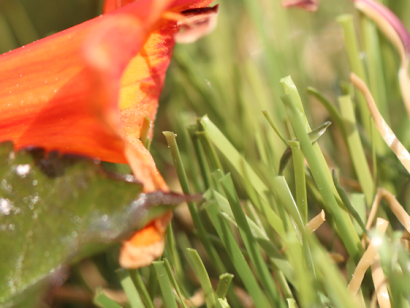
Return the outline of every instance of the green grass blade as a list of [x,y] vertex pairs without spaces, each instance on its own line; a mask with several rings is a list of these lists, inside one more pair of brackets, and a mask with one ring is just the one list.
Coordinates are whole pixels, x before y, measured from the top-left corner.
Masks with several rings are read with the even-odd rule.
[[[203,244],[213,264],[220,274],[225,272],[225,268],[221,260],[212,244],[209,239],[205,228],[200,218],[197,208],[193,202],[188,202],[188,207],[190,212],[195,226],[198,232],[198,236]],[[165,137],[166,137],[177,173],[183,192],[187,194],[191,194],[192,193],[190,188],[183,164],[180,155],[178,146],[176,142],[176,135],[171,132],[164,132]]]
[[229,288],[231,284],[232,278],[233,280],[234,275],[227,273],[226,273],[219,276],[219,281],[216,292],[216,297],[219,298],[223,299],[225,298]]
[[287,248],[285,252],[289,261],[295,270],[295,279],[298,291],[297,296],[300,302],[302,307],[315,307],[318,303],[318,296],[316,291],[313,286],[314,277],[311,272],[307,267],[305,260],[303,251],[300,242],[294,234],[289,234],[286,240],[286,246]]
[[188,127],[187,127],[191,140],[193,144],[196,155],[198,161],[202,176],[205,185],[205,189],[209,189],[211,187],[212,181],[212,180],[209,168],[207,163],[206,162],[206,158],[200,138],[197,133],[198,131],[198,124],[196,124]]
[[161,289],[163,301],[166,307],[169,308],[178,308],[172,287],[171,283],[164,264],[164,261],[156,261],[152,263],[154,267],[156,272],[158,281]]
[[311,171],[320,193],[323,199],[327,204],[335,221],[341,238],[350,256],[356,261],[358,261],[363,251],[359,238],[353,226],[353,233],[347,224],[333,194],[331,185],[323,171],[320,161],[310,141],[302,115],[297,108],[292,99],[289,95],[281,97],[284,103],[288,112],[290,122],[291,122],[293,129],[301,145],[301,148],[309,164]]
[[207,308],[212,308],[216,307],[216,299],[215,294],[210,281],[208,274],[204,265],[197,251],[193,249],[187,248],[188,254],[190,258],[194,267],[194,270],[199,280],[204,293],[205,299],[206,304]]
[[[320,165],[323,173],[326,178],[327,182],[330,183],[332,192],[341,210],[341,215],[345,222],[347,228],[350,232],[357,242],[359,242],[359,239],[357,235],[353,224],[348,213],[343,205],[341,200],[334,185],[333,186],[332,176],[327,164],[327,162],[318,144],[314,142],[313,148]],[[298,102],[296,106],[299,111],[304,109],[300,101],[299,93],[296,87],[291,78],[285,78],[281,80],[284,86],[285,92],[291,94],[292,97],[296,97]],[[309,134],[311,130],[307,122],[306,115],[302,112],[300,115],[301,117],[301,121],[305,126],[305,127]]]
[[270,116],[268,111],[264,110],[262,110],[262,112],[267,121],[272,128],[284,143],[286,145],[288,145],[288,143],[284,136],[282,134],[279,129],[276,125],[271,116]]
[[252,233],[245,215],[243,211],[232,181],[231,175],[227,174],[221,181],[223,187],[238,226],[242,239],[249,254],[252,262],[257,272],[262,285],[265,288],[267,296],[273,307],[284,307],[284,304],[281,299],[275,283],[263,259],[256,241]]
[[370,236],[367,230],[365,225],[360,216],[356,210],[352,205],[345,190],[341,187],[337,179],[336,171],[334,169],[332,173],[333,175],[333,180],[335,185],[344,204],[348,210],[349,211],[365,234],[370,238]]
[[[269,190],[264,183],[227,139],[209,119],[206,115],[201,120],[201,122],[210,139],[215,145],[229,161],[236,170],[243,178],[247,178],[252,184],[255,190],[259,195],[261,199],[266,200],[265,193]],[[283,222],[280,218],[265,202],[261,202],[258,209],[266,215],[267,220],[274,230],[281,236],[285,236],[285,230]],[[253,205],[258,206],[258,203]]]
[[309,94],[316,98],[326,109],[331,117],[332,120],[336,125],[339,129],[345,141],[346,141],[346,134],[342,118],[341,117],[339,112],[333,104],[323,95],[317,90],[316,89],[312,87],[308,87],[306,91]]
[[366,197],[367,203],[369,207],[373,199],[375,193],[375,189],[373,179],[364,151],[357,128],[355,115],[353,105],[350,96],[343,96],[339,98],[339,102],[343,119],[345,129],[347,136],[347,142],[352,161],[360,184]]
[[345,281],[341,274],[335,265],[330,259],[328,255],[320,245],[313,237],[309,237],[310,246],[312,247],[312,253],[313,259],[317,267],[321,274],[321,282],[324,288],[332,301],[334,306],[338,308],[345,308],[347,307],[356,308],[358,307],[355,301],[352,296],[347,290],[347,286]]
[[182,295],[181,291],[177,282],[172,272],[171,266],[168,260],[168,259],[165,258],[163,259],[168,276],[180,300],[180,302],[183,307],[183,308],[187,308],[186,303],[185,305],[184,299]]
[[294,166],[294,170],[296,193],[296,203],[298,207],[301,218],[304,224],[306,224],[308,220],[308,215],[307,194],[306,189],[305,166],[305,160],[302,151],[301,151],[299,142],[295,141],[289,142],[292,152],[293,162]]
[[150,297],[145,285],[142,280],[139,270],[133,270],[129,272],[131,273],[130,274],[134,284],[136,287],[140,295],[143,302],[147,308],[155,308],[151,298]]
[[93,301],[94,304],[99,307],[104,308],[122,308],[122,306],[116,302],[109,298],[103,293],[101,289],[97,289],[96,291],[96,295]]
[[220,212],[218,206],[215,202],[210,202],[206,208],[207,211],[228,253],[233,265],[237,271],[246,289],[253,300],[256,308],[263,308],[270,307],[269,303],[264,293],[261,289],[243,255],[231,231],[224,218]]
[[[353,17],[350,15],[343,15],[339,16],[337,20],[341,26],[343,30],[344,40],[347,54],[351,70],[353,72],[363,80],[367,85],[367,78],[363,63],[361,59],[357,36],[354,28]],[[360,112],[360,116],[361,122],[369,136],[371,131],[370,114],[369,109],[368,111],[366,100],[362,93],[355,91],[357,99]]]
[[230,306],[226,300],[219,298],[218,297],[218,301],[221,307],[224,308],[230,308]]
[[116,273],[120,281],[122,287],[129,301],[131,308],[144,308],[145,306],[142,301],[138,292],[128,271],[124,269],[117,269]]

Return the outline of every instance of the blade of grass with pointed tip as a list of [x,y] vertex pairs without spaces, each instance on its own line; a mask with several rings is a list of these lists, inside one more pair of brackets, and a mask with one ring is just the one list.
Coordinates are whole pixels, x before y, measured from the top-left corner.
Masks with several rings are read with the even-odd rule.
[[212,308],[217,307],[215,294],[210,281],[208,274],[204,265],[197,251],[193,249],[187,248],[188,254],[194,266],[194,270],[200,282],[205,297],[205,301],[208,308]]
[[155,261],[152,263],[155,269],[157,276],[158,281],[161,289],[163,301],[164,302],[166,307],[169,308],[178,308],[170,280],[167,273],[164,263],[164,261]]
[[220,180],[237,223],[242,239],[249,254],[252,262],[257,272],[262,285],[265,288],[267,296],[273,307],[284,307],[284,304],[281,299],[275,283],[263,259],[256,241],[249,226],[248,221],[243,211],[232,181],[230,173]]
[[334,122],[341,132],[344,139],[346,142],[346,134],[342,119],[339,112],[333,104],[322,94],[319,91],[312,87],[308,87],[306,91],[307,91],[307,93],[315,97],[326,109],[331,117],[332,121]]
[[[209,137],[216,146],[230,162],[236,170],[244,179],[247,175],[255,190],[261,198],[266,200],[265,193],[268,190],[266,186],[263,182],[243,158],[226,138],[210,120],[206,115],[201,120],[201,124],[202,124]],[[282,221],[276,213],[265,203],[261,201],[260,211],[266,215],[267,220],[274,230],[282,237],[285,233],[284,225]],[[247,170],[245,175],[244,168]],[[254,205],[258,207],[258,204]]]
[[[253,236],[257,242],[261,247],[267,254],[271,259],[274,264],[282,271],[286,274],[287,279],[293,282],[293,271],[290,265],[283,256],[280,252],[275,246],[269,239],[262,229],[254,222],[246,216],[246,218]],[[213,191],[212,193],[220,209],[229,222],[238,227],[238,225],[235,219],[227,199],[217,192]],[[206,192],[205,197],[211,199],[211,197]]]
[[[334,185],[332,181],[332,176],[327,164],[327,162],[318,144],[316,142],[313,146],[313,149],[318,159],[323,173],[326,178],[328,183],[330,183],[332,192],[342,212],[341,214],[346,224],[347,228],[354,237],[359,241],[352,222],[351,221],[348,213],[345,209]],[[291,95],[292,97],[296,97],[296,106],[299,111],[301,111],[301,121],[304,125],[308,133],[311,131],[311,130],[308,124],[306,116],[303,110],[303,106],[296,86],[293,82],[289,75],[288,77],[282,78],[281,82],[283,86],[286,93]]]
[[116,302],[109,298],[103,293],[101,289],[97,289],[96,291],[96,295],[93,301],[93,303],[99,307],[104,308],[122,308],[122,306]]
[[140,295],[143,302],[147,308],[154,308],[154,305],[151,298],[150,297],[146,287],[143,281],[139,272],[139,270],[130,270],[130,274],[134,284],[136,287]]
[[128,299],[131,308],[145,308],[145,306],[143,303],[130,275],[129,271],[124,269],[117,269],[116,273],[120,281],[122,287]]
[[261,289],[243,255],[224,218],[220,212],[216,203],[217,202],[212,202],[207,205],[206,209],[214,225],[216,230],[226,249],[232,262],[249,294],[253,300],[256,308],[263,308],[270,307],[269,303],[265,295]]
[[295,202],[285,179],[283,176],[278,176],[274,178],[273,182],[275,189],[275,196],[284,207],[291,216],[296,223],[297,227],[295,230],[297,235],[298,235],[302,245],[305,258],[305,262],[309,270],[314,277],[315,275],[315,268],[313,263],[309,246],[306,237],[307,235],[305,231],[305,224],[302,220],[299,210]]
[[204,150],[207,155],[209,162],[212,173],[213,172],[219,169],[219,170],[224,171],[220,161],[213,146],[212,145],[209,138],[209,135],[205,133],[201,133],[205,131],[204,130],[203,124],[201,119],[198,119],[198,123],[200,131],[198,133],[201,138],[201,141],[203,145]]
[[337,179],[337,175],[334,169],[332,173],[333,175],[333,180],[335,185],[344,204],[348,210],[355,219],[357,223],[358,223],[360,227],[367,236],[369,236],[369,234],[364,223],[356,210],[352,205],[345,190],[341,187]]
[[187,307],[184,301],[184,297],[183,297],[178,284],[176,280],[173,275],[172,271],[171,266],[167,258],[165,258],[163,259],[168,276],[180,300],[180,302],[183,307],[183,308],[187,308]]
[[[220,273],[225,272],[225,268],[221,260],[212,244],[207,236],[207,232],[200,218],[197,208],[193,202],[188,202],[188,207],[190,212],[195,226],[198,231],[198,236],[203,244],[213,264]],[[182,189],[184,193],[188,194],[192,193],[190,188],[183,164],[180,156],[175,134],[171,132],[162,132],[165,136],[172,155],[173,160]]]
[[[313,145],[314,144],[315,144],[318,139],[325,133],[327,129],[331,124],[331,122],[327,121],[312,131],[308,133],[310,139]],[[292,156],[292,151],[290,146],[288,146],[281,157],[279,169],[279,175],[282,175],[285,168],[288,162]]]
[[198,128],[198,124],[195,124],[188,127],[187,127],[191,140],[193,144],[196,155],[201,172],[205,187],[205,189],[209,189],[211,187],[212,181],[212,180],[209,168],[207,163],[206,162],[206,157],[204,153],[203,147],[198,135],[197,136]]
[[304,256],[300,242],[296,237],[296,233],[288,234],[288,237],[286,239],[286,246],[287,248],[285,252],[289,261],[295,270],[295,279],[297,287],[297,297],[301,303],[302,307],[314,307],[318,302],[318,295],[313,286],[314,277],[312,276],[311,271],[307,268]]
[[351,222],[352,228],[349,227],[339,206],[337,203],[332,191],[332,188],[323,170],[319,159],[310,141],[302,115],[297,108],[292,99],[289,95],[281,97],[284,103],[288,112],[290,122],[301,145],[301,148],[309,164],[313,176],[319,191],[323,199],[327,204],[335,220],[340,236],[348,251],[350,256],[357,262],[363,252],[363,250],[359,238]]
[[262,112],[267,121],[272,128],[284,143],[286,145],[288,145],[288,143],[287,141],[279,130],[278,128],[269,114],[270,113],[266,110],[262,110]]

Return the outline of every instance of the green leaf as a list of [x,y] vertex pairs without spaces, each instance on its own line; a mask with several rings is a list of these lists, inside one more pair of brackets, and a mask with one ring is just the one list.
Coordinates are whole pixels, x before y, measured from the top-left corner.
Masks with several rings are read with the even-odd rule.
[[107,173],[101,168],[99,163],[92,160],[73,156],[60,156],[55,152],[49,153],[48,158],[44,158],[44,152],[40,149],[22,150],[14,154],[12,142],[0,143],[0,245],[6,253],[0,254],[0,305],[16,306],[27,297],[38,292],[41,285],[46,285],[50,280],[59,282],[64,281],[62,266],[94,253],[130,235],[156,216],[173,208],[165,205],[181,203],[187,197],[159,192],[148,194],[141,193],[143,185],[136,183],[132,175],[121,176]]

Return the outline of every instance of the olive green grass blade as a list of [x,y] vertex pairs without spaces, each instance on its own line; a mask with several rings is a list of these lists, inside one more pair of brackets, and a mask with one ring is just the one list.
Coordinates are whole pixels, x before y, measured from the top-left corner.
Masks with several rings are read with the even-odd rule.
[[[222,274],[226,271],[224,266],[221,260],[212,244],[209,239],[205,228],[200,218],[197,208],[193,202],[188,202],[188,207],[195,226],[198,232],[198,236],[203,244],[213,264],[218,271],[218,272]],[[178,146],[176,140],[176,135],[171,132],[163,132],[166,138],[170,149],[173,160],[182,189],[185,194],[191,194],[192,192],[190,188],[183,164],[180,155]]]
[[168,274],[165,266],[164,261],[155,261],[153,263],[162,294],[162,298],[166,308],[178,308],[174,293]]
[[128,299],[131,308],[145,308],[145,306],[142,301],[138,291],[137,290],[135,286],[128,270],[122,269],[117,269],[116,273],[123,289]]
[[339,103],[346,133],[347,137],[347,142],[349,149],[350,155],[360,184],[365,194],[367,203],[369,207],[374,198],[375,190],[373,179],[364,151],[357,128],[355,115],[352,101],[350,96],[342,96],[338,98]]
[[248,223],[249,220],[246,217],[241,206],[240,202],[233,184],[230,173],[223,178],[222,177],[221,182],[238,226],[242,239],[249,254],[252,262],[257,272],[260,281],[266,292],[267,296],[270,301],[272,306],[277,307],[285,307],[284,303],[280,297],[278,290],[272,276],[267,267],[263,259],[255,238],[252,233]]
[[122,306],[116,302],[106,296],[101,289],[97,289],[96,292],[93,302],[96,306],[103,308],[122,308]]
[[197,251],[193,249],[187,248],[187,254],[190,259],[197,277],[199,280],[205,297],[205,301],[207,308],[212,308],[219,307],[219,303],[217,300],[209,278],[208,274],[204,265]]
[[216,202],[209,202],[206,207],[206,209],[214,225],[216,230],[226,249],[233,265],[244,284],[247,291],[253,300],[256,308],[260,308],[271,307],[264,293],[260,287],[237,243],[231,231],[219,209]]
[[184,298],[182,294],[179,286],[178,283],[175,278],[170,264],[167,258],[165,258],[163,259],[167,273],[172,285],[174,288],[179,298],[179,301],[180,305],[184,308],[188,308],[187,307],[185,303]]
[[154,308],[154,305],[152,300],[142,279],[141,275],[137,269],[135,270],[130,270],[130,275],[137,290],[146,308]]
[[296,136],[300,143],[303,152],[309,164],[313,176],[319,191],[325,203],[326,203],[334,218],[341,238],[345,245],[351,257],[356,261],[358,261],[363,252],[359,237],[358,236],[349,217],[345,219],[342,211],[337,203],[332,191],[331,182],[329,182],[324,172],[319,158],[311,142],[306,129],[306,123],[302,114],[293,101],[292,97],[288,95],[281,97],[284,103],[288,113],[289,119],[295,132]]
[[[253,170],[250,166],[232,145],[228,140],[210,120],[206,115],[201,119],[201,123],[209,138],[243,178],[248,178],[250,182],[262,200],[266,200],[265,192],[268,192],[268,188],[260,178]],[[260,204],[253,204],[258,207],[258,210],[265,214],[268,222],[272,227],[280,236],[284,236],[285,232],[284,224],[278,215],[268,206],[266,202],[260,202]]]
[[[351,70],[353,72],[363,80],[367,85],[367,78],[363,62],[361,58],[357,35],[355,30],[352,15],[340,15],[337,19],[343,30],[344,41],[347,54]],[[360,111],[360,115],[361,123],[369,137],[371,131],[370,114],[369,109],[368,111],[366,100],[362,93],[355,91],[355,97],[357,98],[358,106]]]
[[227,273],[226,273],[219,276],[219,282],[215,293],[217,298],[219,299],[219,298],[223,299],[225,298],[232,281],[232,280],[234,277],[234,275]]

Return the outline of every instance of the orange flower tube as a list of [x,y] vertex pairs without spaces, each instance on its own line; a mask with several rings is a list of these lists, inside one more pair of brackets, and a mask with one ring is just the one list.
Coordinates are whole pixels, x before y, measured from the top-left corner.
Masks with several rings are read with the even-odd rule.
[[[129,163],[134,174],[144,185],[145,191],[168,190],[151,156],[139,140],[141,128],[145,115],[154,121],[160,94],[175,42],[174,36],[178,31],[177,20],[166,16],[181,16],[182,11],[207,6],[212,0],[149,0],[131,1],[117,0],[105,2],[105,9],[108,13],[56,34],[0,56],[0,141],[12,140],[17,148],[36,146],[51,150],[97,157],[102,160],[119,163]],[[148,226],[162,236],[170,216],[166,216]],[[151,262],[128,264],[123,262],[125,267],[142,266]],[[144,246],[150,246],[144,240]]]

